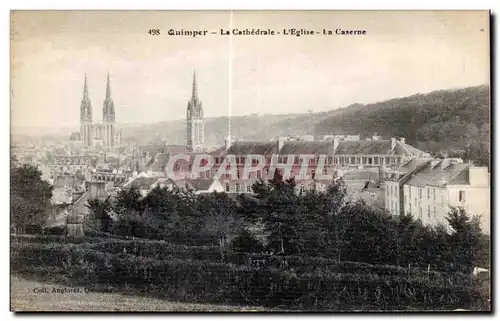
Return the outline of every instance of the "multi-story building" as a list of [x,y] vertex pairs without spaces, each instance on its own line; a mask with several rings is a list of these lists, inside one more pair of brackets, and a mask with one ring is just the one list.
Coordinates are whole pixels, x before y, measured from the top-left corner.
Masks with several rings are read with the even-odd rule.
[[402,175],[395,176],[386,183],[386,209],[396,215],[401,213],[410,214],[421,220],[423,224],[434,226],[440,224],[447,225],[446,217],[452,207],[461,207],[470,215],[482,215],[482,229],[489,234],[490,218],[490,189],[488,168],[484,167],[476,167],[471,164],[464,163],[459,159],[439,159],[425,162],[417,165]]
[[[426,159],[428,154],[411,147],[402,140],[371,140],[359,141],[335,139],[324,141],[294,141],[281,138],[276,141],[236,141],[227,139],[223,148],[210,153],[214,160],[213,168],[209,171],[199,173],[202,179],[214,178],[219,168],[228,156],[234,157],[236,168],[233,175],[225,174],[220,177],[220,181],[226,192],[237,193],[252,193],[251,187],[257,180],[269,178],[273,163],[277,173],[282,176],[296,179],[298,191],[302,192],[312,188],[323,190],[336,178],[346,175],[346,185],[357,193],[365,192],[370,188],[370,198],[374,198],[374,188],[379,188],[384,172],[412,159]],[[169,153],[163,153],[157,154],[146,172],[151,176],[166,177],[165,167],[172,155],[178,152],[190,157],[189,163],[182,160],[177,161],[174,167],[174,172],[190,173],[195,156],[200,153],[186,153],[184,149],[176,147]],[[254,159],[251,166],[260,165],[260,169],[251,171],[247,177],[243,175],[248,155],[259,155],[263,157],[263,164]],[[363,171],[369,179],[360,182],[358,178],[352,179],[353,173]],[[300,155],[313,155],[306,159],[302,159]],[[302,166],[304,161],[308,162],[306,166]],[[305,178],[298,175],[305,174]],[[321,173],[315,172],[321,169]],[[365,187],[367,181],[369,186]]]

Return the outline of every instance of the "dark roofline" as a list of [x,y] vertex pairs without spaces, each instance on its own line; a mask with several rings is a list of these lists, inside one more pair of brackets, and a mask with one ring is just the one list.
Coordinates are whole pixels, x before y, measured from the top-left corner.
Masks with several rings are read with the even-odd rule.
[[414,175],[429,165],[432,161],[433,160],[429,160],[417,166],[416,167],[414,170],[410,171],[403,176],[403,177],[398,180],[399,184],[399,186],[401,186],[408,182],[413,176]]

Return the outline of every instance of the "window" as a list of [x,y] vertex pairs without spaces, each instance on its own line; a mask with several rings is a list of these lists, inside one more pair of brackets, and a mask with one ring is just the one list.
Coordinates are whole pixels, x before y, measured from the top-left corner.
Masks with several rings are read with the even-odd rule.
[[334,159],[334,164],[339,164],[339,160],[336,156]]
[[411,187],[410,185],[408,189],[409,191],[409,197],[411,201]]
[[236,185],[236,193],[239,193],[240,191],[240,184],[238,183],[236,183],[235,187]]
[[429,204],[428,209],[428,218],[432,217],[431,216],[431,208]]
[[311,178],[314,179],[315,179],[315,170],[313,170],[315,169],[311,170]]
[[241,170],[237,169],[237,179],[240,179],[240,171]]
[[436,200],[436,188],[433,188],[433,199]]
[[459,191],[459,201],[461,202],[465,202],[465,191]]
[[420,207],[419,210],[419,218],[422,219],[422,207]]
[[367,157],[362,157],[362,163],[365,164],[367,163]]
[[388,185],[387,192],[387,198],[391,197],[390,196],[390,188]]
[[379,159],[380,158],[376,157],[374,159],[374,164],[377,165],[379,164]]
[[371,165],[373,164],[373,159],[374,158],[370,157],[368,159],[368,164]]
[[434,211],[434,218],[436,218],[436,209],[435,205],[433,209]]
[[230,186],[227,182],[226,185],[226,192],[230,192]]
[[386,157],[385,159],[385,163],[388,164],[390,163],[390,157]]
[[249,193],[253,192],[252,191],[252,186],[248,184],[246,186],[246,191]]
[[259,178],[260,180],[261,176],[261,172],[259,169],[257,172],[257,178]]
[[419,198],[422,199],[422,188],[419,188]]
[[430,189],[431,188],[427,187],[427,198],[430,199]]
[[355,164],[356,160],[356,158],[355,157],[351,157],[350,160],[350,164]]
[[409,206],[409,210],[408,214],[412,215],[411,214],[412,212],[411,207],[412,209],[411,203],[410,201]]
[[300,195],[304,195],[305,193],[305,189],[304,185],[300,185],[300,193],[299,191]]

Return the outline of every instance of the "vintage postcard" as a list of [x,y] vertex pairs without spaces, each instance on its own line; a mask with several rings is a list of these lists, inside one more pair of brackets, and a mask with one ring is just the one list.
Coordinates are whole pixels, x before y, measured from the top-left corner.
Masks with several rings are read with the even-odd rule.
[[11,74],[10,229],[11,311],[274,311],[352,311],[491,311],[490,192],[490,11],[69,11],[12,11],[10,17]]

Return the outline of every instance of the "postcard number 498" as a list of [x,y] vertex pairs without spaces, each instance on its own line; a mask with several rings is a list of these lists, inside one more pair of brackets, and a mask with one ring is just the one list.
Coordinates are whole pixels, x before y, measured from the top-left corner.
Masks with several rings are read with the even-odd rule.
[[147,32],[151,35],[160,35],[160,29],[151,29]]

